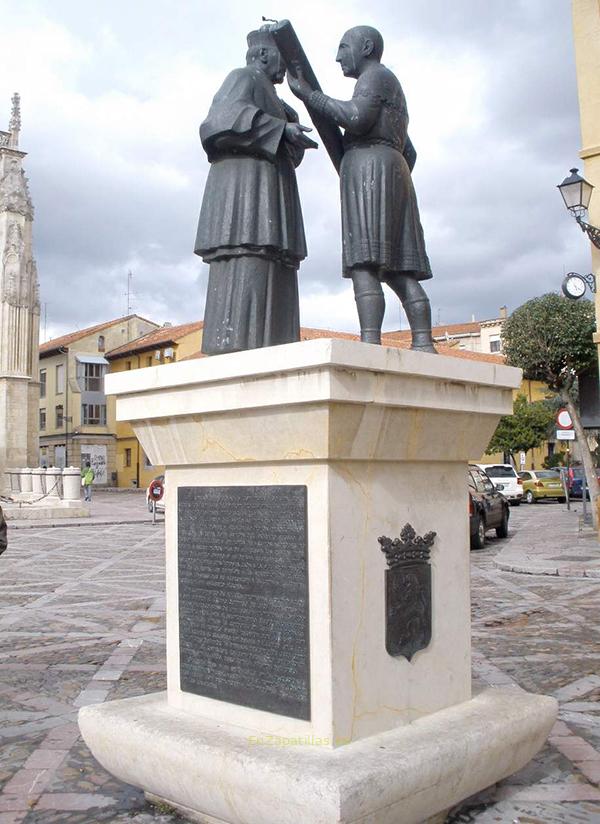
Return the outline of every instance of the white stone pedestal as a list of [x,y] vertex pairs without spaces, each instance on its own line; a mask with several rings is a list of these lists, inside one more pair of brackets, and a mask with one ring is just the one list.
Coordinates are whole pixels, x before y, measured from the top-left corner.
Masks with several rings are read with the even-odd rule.
[[[117,395],[117,418],[130,421],[152,462],[166,466],[167,619],[168,693],[82,709],[79,722],[89,747],[108,770],[206,821],[283,824],[288,821],[332,822],[419,822],[523,766],[541,745],[557,714],[554,700],[520,693],[505,695],[492,691],[471,700],[469,546],[465,463],[483,452],[500,416],[512,411],[512,390],[520,384],[520,370],[339,340],[317,340],[108,376],[107,391]],[[310,717],[294,718],[181,690],[180,673],[177,500],[179,487],[306,486],[310,673]],[[385,560],[377,540],[380,535],[396,538],[407,522],[421,535],[433,529],[437,534],[431,553],[432,603],[432,641],[409,660],[386,653]]]

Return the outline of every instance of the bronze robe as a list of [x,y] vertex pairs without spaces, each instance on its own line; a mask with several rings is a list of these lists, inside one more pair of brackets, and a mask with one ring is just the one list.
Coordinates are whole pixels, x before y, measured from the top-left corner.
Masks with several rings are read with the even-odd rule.
[[286,122],[298,122],[296,113],[278,98],[273,85],[261,70],[251,66],[232,71],[215,97],[207,118],[200,128],[201,141],[211,163],[200,214],[195,250],[210,266],[202,352],[213,354],[279,344],[299,340],[297,268],[306,255],[306,246],[295,172],[304,152],[293,147],[283,139]]

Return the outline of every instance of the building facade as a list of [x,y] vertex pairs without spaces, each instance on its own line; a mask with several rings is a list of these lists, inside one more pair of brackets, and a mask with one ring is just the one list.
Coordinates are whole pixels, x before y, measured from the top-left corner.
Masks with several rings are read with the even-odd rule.
[[[572,13],[574,42],[582,143],[580,155],[584,165],[583,175],[595,188],[590,202],[589,216],[585,219],[595,227],[600,227],[600,36],[600,5],[597,0],[572,0]],[[598,330],[595,335],[595,341],[600,355],[600,250],[590,244],[592,257],[592,270],[599,282],[599,287],[595,295],[595,305]]]
[[[177,362],[199,352],[201,344],[203,323],[201,321],[174,326],[167,324],[144,335],[107,352],[106,357],[111,373],[151,367]],[[116,441],[116,470],[118,486],[124,488],[138,487],[142,488],[147,487],[153,478],[164,472],[164,467],[152,465],[139,443],[129,422],[117,422],[115,427]],[[114,419],[115,399],[109,396],[108,400],[109,416]]]
[[19,138],[21,123],[19,94],[12,97],[12,111],[8,131],[0,131],[0,474],[0,491],[5,485],[4,470],[10,467],[21,467],[37,463],[37,440],[38,388],[37,377],[40,305],[37,273],[32,248],[33,207],[22,163],[26,154],[19,149]]
[[39,399],[37,412],[39,429],[39,464],[49,466],[84,465],[88,459],[96,471],[96,485],[114,486],[116,482],[116,424],[114,416],[114,406],[110,406],[104,393],[104,376],[109,365],[105,355],[110,350],[155,329],[158,325],[134,314],[100,324],[50,340],[39,347]]
[[[498,354],[502,352],[501,330],[507,315],[507,306],[502,306],[498,318],[479,321],[473,320],[469,322],[433,326],[432,333],[435,343],[456,348],[467,351],[478,352],[486,354]],[[411,334],[409,330],[399,330],[384,333],[381,340],[387,345],[394,345],[394,341],[403,342],[410,342]]]

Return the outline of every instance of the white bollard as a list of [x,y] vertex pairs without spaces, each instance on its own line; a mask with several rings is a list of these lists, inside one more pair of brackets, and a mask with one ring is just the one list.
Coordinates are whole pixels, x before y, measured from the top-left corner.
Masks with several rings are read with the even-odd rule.
[[14,467],[6,471],[10,479],[10,487],[12,492],[16,493],[20,492],[20,469]]
[[48,467],[46,471],[46,490],[49,498],[56,499],[60,499],[62,492],[61,484],[62,482],[62,468],[58,467]]
[[43,495],[45,491],[45,485],[44,487],[46,469],[42,467],[36,467],[31,470],[32,478],[32,492],[38,495]]
[[29,466],[22,469],[21,476],[21,492],[28,493],[32,493],[32,470]]
[[81,470],[77,467],[71,466],[63,468],[63,499],[67,501],[79,501],[81,494]]

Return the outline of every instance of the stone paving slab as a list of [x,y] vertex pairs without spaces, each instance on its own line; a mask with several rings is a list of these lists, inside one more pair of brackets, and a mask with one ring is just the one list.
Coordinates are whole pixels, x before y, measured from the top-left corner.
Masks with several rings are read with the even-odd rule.
[[[149,805],[142,793],[107,774],[94,760],[79,735],[76,719],[77,708],[83,704],[158,691],[165,688],[164,565],[164,528],[140,529],[138,524],[88,524],[79,528],[10,530],[8,550],[0,560],[0,824],[175,824],[182,821],[170,810]],[[555,694],[561,705],[559,719],[546,746],[523,770],[461,805],[448,816],[448,822],[544,824],[600,822],[600,655],[598,607],[600,584],[592,579],[525,575],[498,570],[494,560],[518,536],[533,543],[532,533],[539,533],[538,507],[511,509],[511,540],[488,539],[485,550],[472,553],[473,677],[475,689],[493,685]],[[575,520],[558,503],[552,516],[568,532]],[[558,550],[572,554],[571,545]]]
[[571,508],[552,500],[543,500],[535,504],[511,508],[511,522],[527,523],[528,529],[510,530],[509,538],[496,557],[495,564],[500,570],[526,574],[600,579],[600,543],[596,532],[588,528],[580,529],[581,503],[571,504]]

